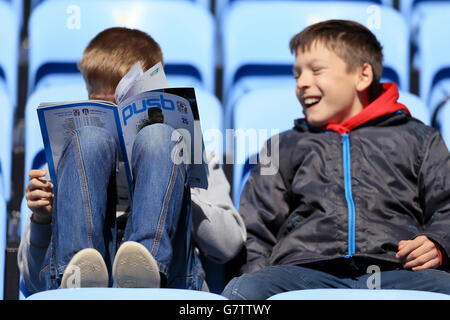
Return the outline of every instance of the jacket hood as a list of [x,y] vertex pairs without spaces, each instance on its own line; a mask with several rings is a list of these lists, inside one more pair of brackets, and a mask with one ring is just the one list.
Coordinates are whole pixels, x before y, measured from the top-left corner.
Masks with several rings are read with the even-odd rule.
[[[399,111],[403,111],[410,116],[411,116],[410,112],[406,106],[398,102],[399,93],[396,84],[392,82],[382,84],[382,92],[379,97],[364,108],[361,112],[339,124],[329,124],[322,128],[324,130],[336,132],[340,134],[347,133],[358,127],[387,115],[393,114]],[[297,121],[295,121],[295,127],[298,128],[301,124]],[[306,119],[301,119],[305,122],[306,122]]]

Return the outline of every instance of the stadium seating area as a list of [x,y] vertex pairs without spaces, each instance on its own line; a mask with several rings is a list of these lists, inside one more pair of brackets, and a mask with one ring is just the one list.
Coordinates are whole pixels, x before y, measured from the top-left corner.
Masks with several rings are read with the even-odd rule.
[[[84,82],[76,66],[89,40],[102,30],[114,26],[125,26],[140,29],[151,34],[163,49],[167,79],[171,86],[193,86],[196,90],[205,147],[223,156],[227,175],[232,186],[232,198],[237,208],[243,186],[266,139],[293,126],[293,119],[303,116],[295,95],[292,68],[294,58],[288,47],[290,38],[311,23],[332,18],[355,20],[365,25],[374,32],[384,48],[383,81],[396,82],[400,90],[400,102],[406,104],[414,117],[439,129],[450,148],[450,41],[447,36],[450,31],[450,1],[400,0],[367,1],[297,0],[178,0],[174,1],[140,0],[133,1],[101,0],[0,0],[0,41],[2,45],[0,52],[0,166],[0,299],[14,299],[27,297],[26,289],[17,274],[15,256],[6,256],[6,247],[16,248],[28,213],[23,196],[29,169],[41,167],[45,159],[36,108],[40,102],[78,100],[87,98]],[[121,291],[116,288],[110,290],[52,291],[28,297],[38,299],[88,299],[97,297],[119,299],[223,299],[216,293],[194,293],[181,290],[141,290]],[[377,299],[440,299],[445,297],[407,292],[383,292],[361,292],[358,298]],[[325,299],[337,296],[337,292],[315,291],[276,296],[272,299]],[[342,299],[355,299],[349,292],[342,292]],[[244,138],[235,136],[238,130],[244,133]]]

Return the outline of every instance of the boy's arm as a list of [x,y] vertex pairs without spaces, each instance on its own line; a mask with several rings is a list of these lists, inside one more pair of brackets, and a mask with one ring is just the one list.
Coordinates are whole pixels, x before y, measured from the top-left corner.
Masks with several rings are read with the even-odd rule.
[[219,263],[225,263],[233,258],[239,253],[243,246],[246,236],[245,226],[241,217],[235,208],[230,197],[230,186],[226,177],[220,165],[220,161],[219,157],[213,154],[207,154],[207,159],[209,171],[208,184],[208,189],[192,188],[191,191],[192,209],[193,235],[195,242],[204,255]]
[[18,265],[20,273],[27,288],[30,292],[34,293],[40,290],[39,280],[39,274],[42,269],[42,265],[50,242],[51,234],[51,224],[39,224],[32,222],[30,218],[31,212],[28,218],[27,224],[21,239],[18,252]]
[[425,226],[421,235],[425,236],[434,243],[435,243],[440,253],[443,264],[442,268],[447,269],[448,265],[450,250],[450,175],[450,154],[439,132],[435,131],[432,135],[427,149],[424,158],[419,178],[419,191],[423,205]]
[[[270,265],[270,258],[273,248],[277,242],[277,234],[289,213],[289,194],[285,182],[279,169],[278,158],[271,158],[270,162],[262,161],[255,166],[243,190],[241,197],[239,210],[244,220],[247,230],[246,252],[247,256],[247,261],[240,271],[243,273],[253,272],[257,270]],[[264,148],[260,154],[261,155],[267,154]]]

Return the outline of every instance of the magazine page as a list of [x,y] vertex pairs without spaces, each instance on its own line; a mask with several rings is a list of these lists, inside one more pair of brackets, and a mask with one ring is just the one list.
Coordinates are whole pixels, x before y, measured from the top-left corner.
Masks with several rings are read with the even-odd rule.
[[[88,100],[75,102],[43,104],[39,105],[37,111],[41,129],[50,176],[53,183],[57,185],[56,171],[65,146],[66,141],[70,138],[72,131],[83,126],[96,126],[108,130],[116,140],[118,145],[125,151],[117,108],[115,104],[105,101]],[[123,150],[119,157],[119,167],[124,170],[119,170],[117,177],[117,181],[119,204],[124,204],[128,203],[131,193],[131,177],[127,177],[128,168],[127,158],[122,156]]]
[[128,163],[131,163],[131,157],[133,142],[138,132],[145,126],[155,122],[160,122],[165,123],[173,127],[183,138],[189,148],[181,160],[175,156],[173,160],[190,164],[189,179],[191,187],[207,188],[207,167],[204,158],[204,148],[195,93],[194,88],[168,88],[144,92],[130,98],[119,105],[118,108],[126,152],[128,156]]
[[140,61],[138,61],[128,72],[119,82],[116,88],[115,93],[115,100],[117,104],[118,104],[125,99],[126,99],[125,95],[126,95],[130,88],[137,79],[144,74],[142,68]]
[[168,83],[161,62],[159,62],[144,73],[143,73],[140,62],[137,62],[130,70],[121,80],[116,88],[115,96],[117,105],[119,105],[123,102],[130,97],[135,96],[143,92],[148,91],[155,89],[160,89],[168,87]]

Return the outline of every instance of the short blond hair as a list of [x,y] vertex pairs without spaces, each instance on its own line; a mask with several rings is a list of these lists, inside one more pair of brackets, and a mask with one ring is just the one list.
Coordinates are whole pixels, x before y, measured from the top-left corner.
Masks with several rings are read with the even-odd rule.
[[77,63],[78,67],[84,78],[88,92],[94,92],[99,88],[109,88],[114,90],[122,77],[126,74],[137,61],[140,61],[144,71],[146,71],[158,62],[164,63],[161,49],[158,43],[148,34],[139,30],[120,27],[113,27],[105,30],[96,35],[90,42],[84,51],[82,59]]

